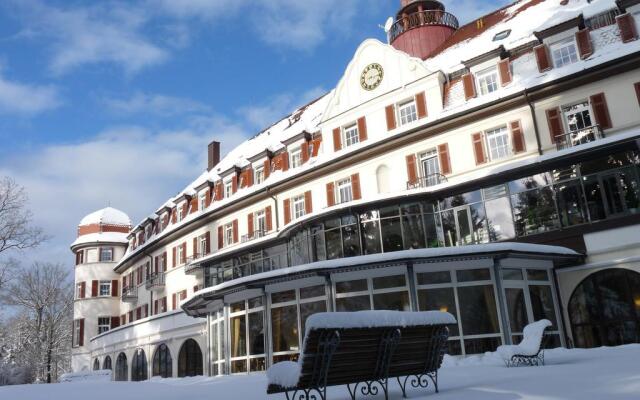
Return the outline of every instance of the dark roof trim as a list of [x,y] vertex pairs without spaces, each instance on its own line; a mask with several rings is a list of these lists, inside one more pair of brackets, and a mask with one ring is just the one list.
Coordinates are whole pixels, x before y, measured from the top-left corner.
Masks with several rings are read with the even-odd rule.
[[293,143],[302,139],[306,140],[310,140],[311,138],[311,134],[305,130],[304,130],[299,133],[288,139],[282,141],[280,142],[286,146],[287,146]]
[[495,58],[500,58],[502,59],[506,57],[506,50],[502,44],[495,49],[465,61],[462,61],[462,64],[467,68],[471,68],[474,66]]
[[258,161],[258,160],[266,157],[267,158],[271,158],[273,157],[273,153],[270,151],[265,149],[265,150],[253,156],[248,158],[248,161],[253,162],[251,163]]
[[617,5],[620,10],[625,12],[627,11],[626,9],[633,6],[640,4],[640,0],[616,0]]
[[565,31],[569,30],[573,28],[583,29],[585,27],[584,18],[581,13],[579,16],[556,25],[534,33],[535,37],[541,42],[546,38]]

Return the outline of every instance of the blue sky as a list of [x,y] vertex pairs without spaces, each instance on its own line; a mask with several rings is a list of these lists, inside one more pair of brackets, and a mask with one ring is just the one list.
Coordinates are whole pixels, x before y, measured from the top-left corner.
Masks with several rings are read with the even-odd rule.
[[[9,175],[27,188],[35,220],[52,238],[32,256],[69,263],[68,244],[74,239],[76,226],[83,215],[110,204],[127,212],[136,223],[194,179],[205,168],[206,144],[214,139],[222,142],[224,152],[335,85],[360,42],[371,36],[384,41],[384,32],[378,27],[398,9],[399,0],[192,0],[82,1],[7,0],[0,2],[0,176]],[[445,5],[464,23],[508,3],[504,1],[444,0]]]

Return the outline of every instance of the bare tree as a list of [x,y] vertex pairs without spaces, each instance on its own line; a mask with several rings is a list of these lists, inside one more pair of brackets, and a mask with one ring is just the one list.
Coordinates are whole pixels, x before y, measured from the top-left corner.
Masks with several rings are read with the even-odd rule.
[[35,263],[29,268],[16,268],[15,279],[10,282],[0,296],[3,303],[17,308],[23,317],[23,326],[26,326],[26,332],[21,332],[21,341],[29,346],[25,349],[28,362],[35,372],[35,378],[40,381],[52,382],[57,375],[58,369],[68,363],[73,299],[73,284],[68,271],[61,264],[41,263]]

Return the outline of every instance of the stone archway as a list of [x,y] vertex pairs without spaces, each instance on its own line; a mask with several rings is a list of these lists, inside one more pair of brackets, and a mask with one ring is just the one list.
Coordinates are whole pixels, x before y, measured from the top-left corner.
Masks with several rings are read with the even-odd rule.
[[178,377],[193,376],[203,375],[203,359],[200,347],[194,339],[187,339],[182,345],[179,352],[178,365]]

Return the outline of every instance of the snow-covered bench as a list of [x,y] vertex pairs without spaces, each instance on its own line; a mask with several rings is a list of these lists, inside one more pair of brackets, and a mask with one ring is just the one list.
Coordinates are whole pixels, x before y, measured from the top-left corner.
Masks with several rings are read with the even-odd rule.
[[504,361],[507,367],[526,365],[531,366],[544,365],[544,348],[546,337],[545,330],[553,324],[548,319],[542,319],[526,326],[523,331],[523,340],[517,345],[507,345],[499,346],[497,351]]
[[437,311],[417,312],[377,311],[316,313],[307,320],[303,349],[297,362],[279,362],[267,370],[268,383],[267,394],[285,393],[287,400],[317,398],[326,400],[326,387],[346,384],[352,400],[359,393],[363,395],[377,395],[381,389],[388,399],[388,378],[396,378],[405,397],[407,383],[416,388],[427,388],[431,379],[437,393],[437,372],[442,362],[448,337],[447,325],[457,322],[451,314]]

